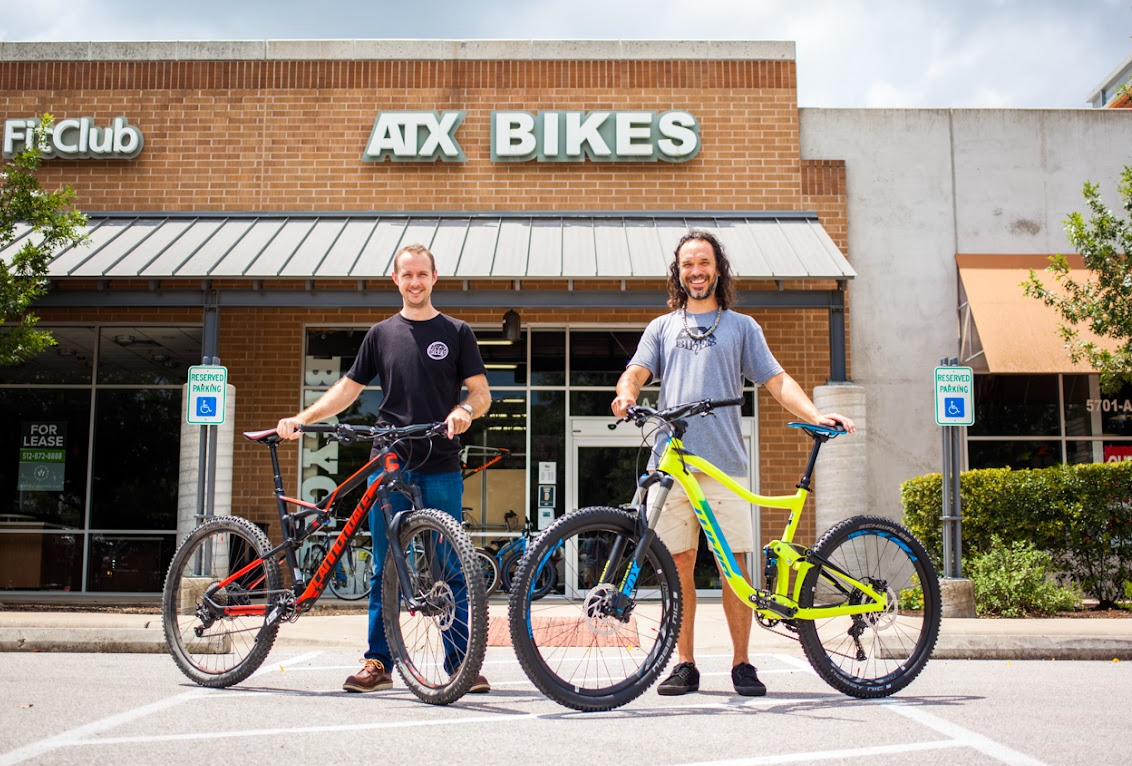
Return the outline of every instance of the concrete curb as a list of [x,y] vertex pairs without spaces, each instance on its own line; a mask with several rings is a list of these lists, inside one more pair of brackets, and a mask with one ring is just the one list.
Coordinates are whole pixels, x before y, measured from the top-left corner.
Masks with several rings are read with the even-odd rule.
[[987,635],[966,635],[962,636],[941,636],[932,655],[932,659],[1025,660],[1076,660],[1123,661],[1132,660],[1132,639],[1092,636]]
[[0,652],[62,652],[85,653],[167,653],[163,631],[150,629],[110,628],[28,628],[0,628]]
[[[1107,636],[1062,635],[1056,636],[995,634],[991,635],[941,635],[932,654],[933,659],[984,660],[1045,660],[1132,661],[1132,639]],[[14,627],[0,629],[0,652],[141,653],[167,653],[163,631],[153,628],[89,628],[55,627],[51,628]],[[289,637],[282,631],[275,646],[323,646],[341,644],[350,647],[360,642],[360,636],[344,641],[337,641],[330,637],[324,642],[309,635]],[[504,645],[497,640],[492,645]]]

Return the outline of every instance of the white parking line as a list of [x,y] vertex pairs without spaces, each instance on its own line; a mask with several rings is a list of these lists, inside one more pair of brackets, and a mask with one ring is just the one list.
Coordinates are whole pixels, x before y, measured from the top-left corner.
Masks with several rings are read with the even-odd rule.
[[[91,737],[188,701],[212,695],[215,690],[201,688],[193,690],[89,723],[37,742],[32,743],[0,755],[0,766],[11,766],[42,755],[58,748],[102,742]],[[304,662],[317,656],[320,652],[313,652],[291,658],[282,663],[258,670],[251,677],[273,672],[291,663]]]
[[92,741],[87,738],[196,698],[208,695],[208,690],[199,689],[187,692],[90,723],[24,746],[0,755],[0,766],[11,766],[43,755],[57,748],[86,744]]
[[888,708],[899,714],[949,737],[965,746],[978,750],[988,756],[1011,766],[1047,766],[1044,762],[1014,750],[985,736],[930,714],[920,708],[898,703],[886,703]]

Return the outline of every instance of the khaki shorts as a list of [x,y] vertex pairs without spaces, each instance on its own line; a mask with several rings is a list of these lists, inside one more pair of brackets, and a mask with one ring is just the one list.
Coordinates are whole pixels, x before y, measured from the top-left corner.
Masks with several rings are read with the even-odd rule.
[[[694,472],[694,476],[701,487],[712,511],[732,550],[736,554],[752,552],[753,548],[753,535],[751,505],[735,495],[715,479],[701,472]],[[656,527],[657,534],[673,554],[697,549],[701,527],[690,502],[682,486],[678,482],[673,484]],[[746,477],[731,477],[743,487],[748,488]],[[660,488],[655,484],[650,490],[650,496]]]

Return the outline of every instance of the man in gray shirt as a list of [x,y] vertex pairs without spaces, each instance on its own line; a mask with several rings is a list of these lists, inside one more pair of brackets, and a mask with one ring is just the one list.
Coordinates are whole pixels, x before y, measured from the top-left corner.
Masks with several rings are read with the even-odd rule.
[[[790,412],[809,423],[842,427],[851,433],[856,429],[850,418],[834,413],[822,414],[797,382],[783,370],[770,351],[761,328],[752,318],[729,310],[736,297],[729,262],[720,242],[710,233],[692,229],[679,240],[668,276],[669,307],[674,311],[652,321],[645,330],[637,350],[617,384],[611,411],[620,419],[636,401],[642,387],[651,380],[661,381],[658,408],[696,400],[740,397],[745,379],[764,387]],[[693,577],[700,527],[693,510],[679,483],[669,493],[656,531],[674,556],[684,600],[682,623],[677,643],[678,665],[657,690],[661,695],[677,695],[699,690],[699,676],[694,657],[695,586]],[[715,418],[690,418],[683,444],[747,487],[747,454],[741,436],[739,407],[717,409]],[[749,506],[703,473],[696,477],[735,554],[744,578],[749,579],[745,555],[754,549]],[[741,602],[724,580],[722,604],[733,646],[732,679],[737,694],[759,697],[767,692],[749,661],[748,648],[753,612]]]

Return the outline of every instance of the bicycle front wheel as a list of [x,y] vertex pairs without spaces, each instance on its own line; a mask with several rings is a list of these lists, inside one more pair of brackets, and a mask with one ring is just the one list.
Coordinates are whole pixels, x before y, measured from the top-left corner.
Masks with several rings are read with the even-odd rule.
[[483,576],[485,595],[490,596],[499,588],[501,581],[501,573],[499,564],[493,555],[484,548],[477,547],[474,550],[475,557]]
[[411,610],[403,597],[392,549],[386,557],[382,586],[383,621],[395,665],[410,690],[423,701],[433,704],[449,704],[467,693],[480,671],[486,650],[487,630],[487,606],[480,569],[466,531],[449,515],[435,509],[415,510],[402,522],[396,543],[405,561],[410,581],[403,589],[419,603]]
[[[189,535],[174,554],[163,589],[162,618],[165,639],[173,659],[184,674],[198,684],[208,687],[228,687],[245,679],[257,669],[270,651],[279,629],[279,622],[266,619],[281,591],[281,574],[276,560],[263,558],[272,547],[258,526],[240,517],[217,517],[201,525]],[[259,614],[224,614],[226,607],[258,607]]]
[[[858,698],[886,697],[906,687],[925,667],[939,635],[941,609],[938,578],[924,547],[905,527],[882,517],[859,516],[841,521],[828,530],[813,547],[813,560],[827,563],[887,596],[885,611],[807,621],[796,621],[800,642],[813,668],[823,680],[839,691]],[[806,574],[798,601],[803,608],[865,603],[867,597],[858,590],[849,588],[828,572],[824,564],[817,564]]]
[[[629,560],[640,541],[635,517],[623,511],[603,506],[572,511],[547,528],[532,544],[518,569],[509,600],[509,618],[512,643],[524,672],[539,690],[564,706],[583,711],[607,710],[626,704],[647,690],[666,666],[675,645],[681,618],[680,586],[672,556],[656,537],[645,554],[635,587],[624,602],[618,588],[627,579]],[[565,566],[563,599],[538,601],[535,595],[543,568],[555,566],[561,560]]]
[[359,600],[368,596],[371,585],[373,557],[368,548],[350,545],[345,551],[330,576],[329,588],[336,597],[343,600]]

